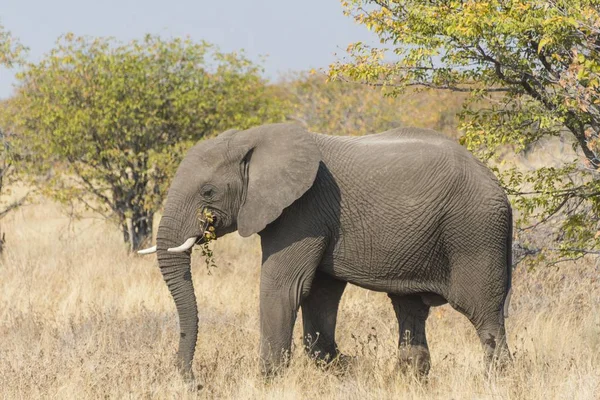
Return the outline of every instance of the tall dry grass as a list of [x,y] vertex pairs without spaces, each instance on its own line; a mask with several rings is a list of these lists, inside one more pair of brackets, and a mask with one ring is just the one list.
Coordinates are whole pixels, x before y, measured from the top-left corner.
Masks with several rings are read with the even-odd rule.
[[291,367],[273,382],[265,383],[258,373],[258,295],[260,252],[256,237],[245,241],[235,234],[219,240],[214,247],[220,267],[208,276],[201,258],[194,256],[193,271],[199,307],[200,329],[194,369],[203,389],[191,392],[172,367],[178,338],[177,319],[172,301],[153,257],[129,256],[117,230],[98,220],[69,221],[55,204],[44,202],[23,208],[2,221],[2,229],[7,232],[7,250],[0,264],[0,398],[110,398],[359,399],[600,399],[600,269],[589,260],[536,271],[515,270],[514,291],[507,327],[514,363],[505,373],[486,378],[483,372],[481,348],[471,325],[448,305],[433,309],[427,324],[433,365],[428,382],[420,382],[399,373],[395,367],[397,328],[391,305],[384,294],[350,287],[343,296],[338,327],[338,343],[344,352],[358,357],[345,374],[318,369],[301,354],[299,323],[294,334],[295,347]]

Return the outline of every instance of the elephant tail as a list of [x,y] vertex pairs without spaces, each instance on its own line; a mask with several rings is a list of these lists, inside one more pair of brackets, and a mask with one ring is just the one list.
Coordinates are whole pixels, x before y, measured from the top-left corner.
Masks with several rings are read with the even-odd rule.
[[512,255],[513,215],[511,208],[509,204],[508,213],[508,226],[506,242],[506,257],[507,279],[507,290],[503,308],[503,315],[506,319],[509,315],[508,311],[509,309],[509,305],[512,292],[512,271],[513,267],[512,262]]

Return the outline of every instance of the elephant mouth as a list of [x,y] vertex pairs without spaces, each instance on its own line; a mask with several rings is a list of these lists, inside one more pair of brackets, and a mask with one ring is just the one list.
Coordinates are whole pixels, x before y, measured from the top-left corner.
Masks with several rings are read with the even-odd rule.
[[[179,253],[188,251],[195,245],[200,245],[216,239],[216,230],[215,225],[217,222],[217,216],[211,211],[206,208],[201,208],[198,213],[198,221],[199,219],[202,234],[190,237],[185,240],[184,243],[177,247],[169,248],[166,250],[169,252]],[[157,251],[157,247],[156,245],[146,249],[137,252],[142,255],[156,253]]]
[[216,226],[218,218],[215,212],[205,207],[203,207],[198,213],[198,217],[201,227],[202,235],[197,238],[195,244],[201,244],[216,239]]
[[201,229],[202,234],[200,235],[190,237],[185,240],[184,243],[177,247],[169,248],[167,250],[168,252],[179,253],[190,251],[194,245],[206,243],[216,239],[214,224],[216,220],[213,214],[204,210],[199,212],[198,218],[200,223]]

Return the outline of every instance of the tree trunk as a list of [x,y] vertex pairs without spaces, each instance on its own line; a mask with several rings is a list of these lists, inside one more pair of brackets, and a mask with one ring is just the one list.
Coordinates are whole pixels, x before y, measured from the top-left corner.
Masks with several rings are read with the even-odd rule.
[[134,252],[144,247],[152,239],[153,225],[153,212],[149,211],[139,211],[135,210],[132,218],[126,218],[122,225],[123,238],[125,243],[129,244],[130,251]]
[[0,257],[3,253],[5,248],[6,239],[5,241],[5,234],[3,231],[0,235]]

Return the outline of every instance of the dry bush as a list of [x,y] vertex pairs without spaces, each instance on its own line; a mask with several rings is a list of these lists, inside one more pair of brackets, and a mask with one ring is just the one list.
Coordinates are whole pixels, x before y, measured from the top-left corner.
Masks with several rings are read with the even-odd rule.
[[177,319],[174,305],[161,276],[154,257],[129,256],[118,231],[98,220],[69,221],[55,205],[46,202],[19,210],[3,221],[11,242],[0,264],[0,398],[151,398],[382,399],[393,398],[418,399],[599,399],[600,391],[600,270],[590,260],[529,272],[518,268],[514,275],[514,292],[507,326],[514,363],[506,372],[487,378],[483,373],[481,348],[472,326],[448,305],[433,309],[427,324],[433,365],[428,382],[420,382],[399,373],[395,367],[397,328],[391,305],[384,294],[350,287],[343,296],[338,327],[338,341],[343,352],[357,357],[346,373],[319,370],[302,354],[299,322],[294,337],[295,346],[291,367],[269,384],[258,375],[258,277],[260,254],[257,238],[243,240],[236,234],[221,239],[214,245],[219,268],[208,275],[202,259],[196,254],[193,269],[200,316],[200,331],[194,369],[203,389],[191,392],[172,367],[178,338]]

